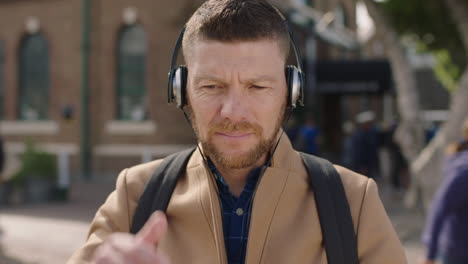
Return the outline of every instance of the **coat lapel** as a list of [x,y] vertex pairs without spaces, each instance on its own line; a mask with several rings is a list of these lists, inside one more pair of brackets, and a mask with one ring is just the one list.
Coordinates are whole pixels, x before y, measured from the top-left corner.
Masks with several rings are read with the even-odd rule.
[[166,213],[168,218],[168,231],[165,237],[159,245],[160,249],[167,253],[173,263],[191,263],[196,264],[215,263],[226,264],[226,254],[223,235],[221,217],[221,213],[215,189],[204,165],[201,156],[197,150],[193,154],[188,163],[185,177],[180,177],[173,193]]
[[292,148],[291,144],[286,136],[282,136],[280,143],[273,157],[271,167],[268,168],[260,180],[254,199],[252,211],[252,217],[250,223],[250,229],[246,259],[246,264],[257,264],[262,262],[263,255],[267,244],[272,221],[275,215],[276,210],[287,182],[290,173],[291,159],[291,155]]
[[210,227],[212,237],[216,246],[218,263],[222,264],[227,263],[227,258],[224,241],[223,227],[220,202],[215,182],[209,170],[205,165],[203,159],[198,150],[195,153],[193,158],[195,162],[199,164],[194,170],[194,173],[197,177],[200,184],[199,200],[203,211],[203,215]]

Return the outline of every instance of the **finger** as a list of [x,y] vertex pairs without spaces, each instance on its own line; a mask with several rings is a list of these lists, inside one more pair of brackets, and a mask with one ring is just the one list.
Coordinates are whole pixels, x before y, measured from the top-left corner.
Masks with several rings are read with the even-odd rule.
[[166,217],[164,213],[160,211],[155,211],[151,216],[140,231],[136,234],[137,241],[149,244],[157,244],[165,233],[167,229],[167,222]]
[[149,264],[169,264],[169,260],[166,256],[161,254],[161,252],[157,252],[153,249],[155,248],[149,249],[148,247],[150,246],[143,245],[143,246],[147,247],[139,251],[137,255],[133,255],[131,258],[127,258],[127,262],[125,263],[130,263]]
[[95,253],[93,259],[93,263],[96,264],[125,264],[125,258],[118,252],[114,251],[112,246],[109,244],[103,244],[102,246],[98,247],[98,248]]
[[119,256],[110,254],[111,255],[107,255],[96,258],[95,262],[92,263],[96,264],[124,264],[126,263],[124,259],[120,258]]
[[126,252],[124,255],[125,257],[125,263],[151,264],[160,264],[159,257],[154,245],[150,245],[142,243],[140,243],[138,248],[135,248],[135,250]]
[[165,254],[160,251],[162,250],[158,250],[157,259],[158,260],[154,263],[163,264],[170,264],[169,257]]
[[153,264],[158,263],[158,255],[154,244],[142,243],[138,241],[136,237],[125,234],[115,234],[109,242],[114,252],[121,254],[124,258],[126,263],[136,263],[140,264],[149,263]]
[[149,264],[159,264],[160,262],[156,249],[153,244],[142,243],[137,240],[135,236],[125,233],[116,233],[111,235],[102,246],[97,249],[95,261],[99,264],[124,264],[128,263]]

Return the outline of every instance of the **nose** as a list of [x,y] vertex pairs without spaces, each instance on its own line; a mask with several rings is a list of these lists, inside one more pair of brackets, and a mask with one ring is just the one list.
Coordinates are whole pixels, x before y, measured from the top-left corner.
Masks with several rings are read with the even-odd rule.
[[222,104],[220,112],[220,117],[223,119],[228,119],[235,123],[240,121],[244,121],[248,118],[246,118],[248,110],[248,99],[246,94],[242,92],[242,90],[237,87],[231,87],[227,92],[222,100]]

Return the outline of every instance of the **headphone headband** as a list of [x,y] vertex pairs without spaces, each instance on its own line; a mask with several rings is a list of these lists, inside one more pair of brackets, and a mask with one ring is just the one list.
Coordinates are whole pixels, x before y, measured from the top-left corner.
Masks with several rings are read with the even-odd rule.
[[293,32],[287,19],[276,7],[270,4],[270,5],[277,13],[281,18],[283,21],[288,32],[290,41],[293,48],[293,51],[295,56],[298,69],[302,74],[302,70],[303,69],[302,64],[302,57],[299,49],[298,49],[296,40],[294,32]]

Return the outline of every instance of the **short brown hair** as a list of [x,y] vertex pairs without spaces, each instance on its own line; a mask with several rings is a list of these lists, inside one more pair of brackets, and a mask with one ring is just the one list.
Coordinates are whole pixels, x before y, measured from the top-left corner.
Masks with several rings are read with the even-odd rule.
[[280,49],[284,52],[285,61],[288,55],[290,43],[288,29],[283,16],[279,12],[279,11],[265,0],[208,0],[199,7],[192,16],[187,23],[183,41],[183,47],[184,57],[187,58],[190,45],[197,40],[213,40],[225,42],[248,41],[253,41],[263,39],[270,39],[278,41]]

